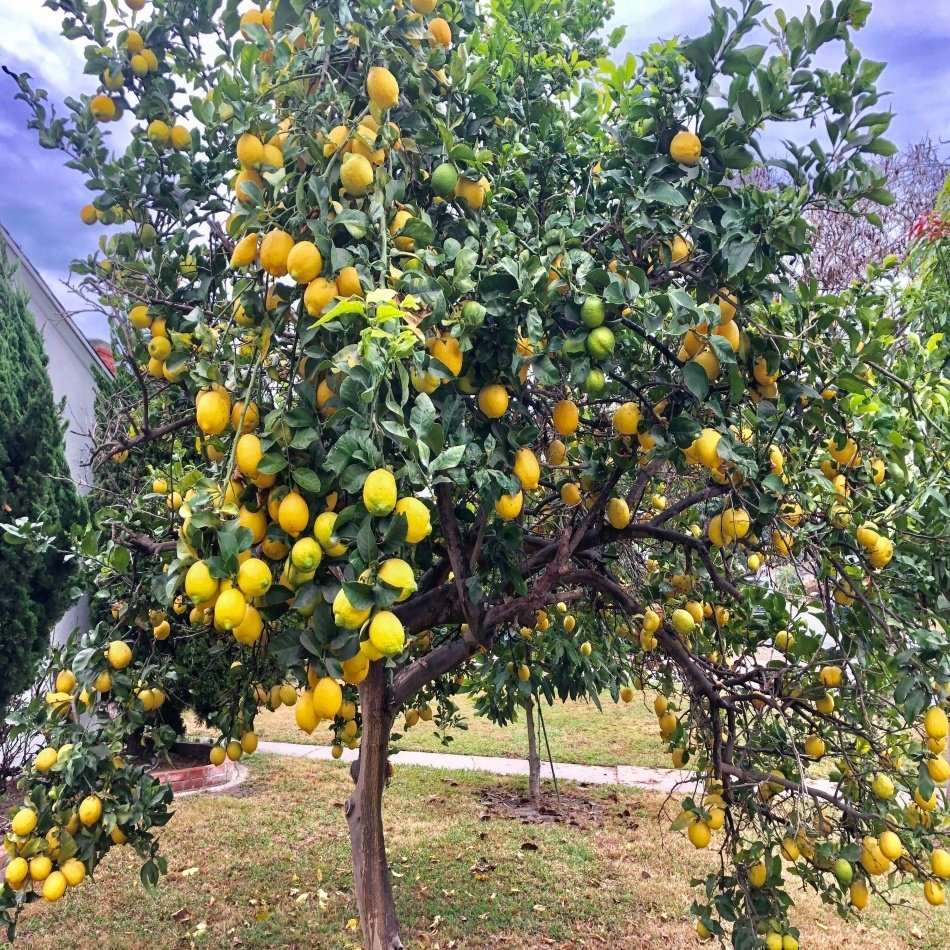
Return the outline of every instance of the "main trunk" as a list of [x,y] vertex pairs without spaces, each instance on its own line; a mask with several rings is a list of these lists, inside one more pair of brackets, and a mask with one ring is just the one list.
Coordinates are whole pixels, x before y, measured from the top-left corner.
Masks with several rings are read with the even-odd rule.
[[540,757],[538,748],[537,735],[533,706],[533,700],[529,700],[525,707],[528,742],[529,786],[529,793],[532,801],[536,808],[540,809],[541,803],[540,768]]
[[356,784],[347,801],[346,812],[350,835],[355,887],[365,950],[402,950],[391,880],[386,854],[382,816],[382,797],[388,774],[388,748],[393,720],[388,710],[386,672],[384,662],[374,662],[359,689],[363,729],[359,758],[353,763],[352,772]]

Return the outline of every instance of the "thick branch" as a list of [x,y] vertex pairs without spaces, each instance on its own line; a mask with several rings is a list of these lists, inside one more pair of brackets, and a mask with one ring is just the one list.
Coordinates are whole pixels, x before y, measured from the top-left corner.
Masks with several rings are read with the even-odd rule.
[[479,636],[480,620],[480,612],[468,594],[466,583],[469,576],[469,564],[463,548],[463,542],[454,510],[450,487],[446,481],[436,485],[435,492],[438,512],[454,577],[454,581],[462,611],[466,619],[468,627],[462,631],[464,640],[473,640],[476,649],[481,645]]

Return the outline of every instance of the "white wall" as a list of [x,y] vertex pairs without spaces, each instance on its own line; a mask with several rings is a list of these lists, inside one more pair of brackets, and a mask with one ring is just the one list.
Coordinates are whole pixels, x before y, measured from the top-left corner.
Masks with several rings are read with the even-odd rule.
[[[90,452],[89,434],[92,430],[96,389],[94,372],[109,373],[98,354],[73,324],[49,288],[4,227],[0,223],[0,240],[6,244],[10,258],[18,264],[16,279],[30,297],[30,308],[44,341],[45,350],[49,358],[48,369],[55,398],[59,402],[65,398],[63,417],[67,427],[65,435],[65,452],[73,479],[81,493],[85,494],[91,481],[91,474],[87,464]],[[89,616],[87,599],[83,598],[66,613],[54,630],[54,641],[61,644],[75,627],[88,627]]]

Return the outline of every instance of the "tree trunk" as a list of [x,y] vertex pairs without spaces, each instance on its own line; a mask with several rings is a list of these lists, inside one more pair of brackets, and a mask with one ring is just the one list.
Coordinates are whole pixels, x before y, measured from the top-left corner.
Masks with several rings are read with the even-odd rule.
[[528,734],[529,791],[532,802],[538,810],[541,806],[540,761],[533,705],[533,700],[529,700],[525,705],[526,723]]
[[382,797],[388,775],[388,748],[393,719],[388,707],[387,673],[383,662],[372,662],[367,676],[359,688],[363,730],[359,756],[351,770],[356,784],[347,801],[345,811],[350,833],[354,880],[365,950],[402,950],[391,880],[386,854],[382,813]]

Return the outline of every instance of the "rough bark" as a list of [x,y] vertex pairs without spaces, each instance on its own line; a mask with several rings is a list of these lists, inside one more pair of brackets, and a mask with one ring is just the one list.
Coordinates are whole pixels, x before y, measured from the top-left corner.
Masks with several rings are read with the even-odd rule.
[[345,810],[350,833],[354,880],[365,950],[402,950],[391,880],[386,853],[382,815],[382,798],[388,775],[388,749],[393,720],[388,701],[387,674],[384,662],[372,662],[366,678],[359,687],[363,727],[359,759],[354,764],[352,771],[356,785],[347,802]]
[[533,700],[529,700],[525,707],[526,723],[528,735],[529,790],[532,802],[536,808],[541,809],[540,760],[537,738],[537,731],[535,721]]

